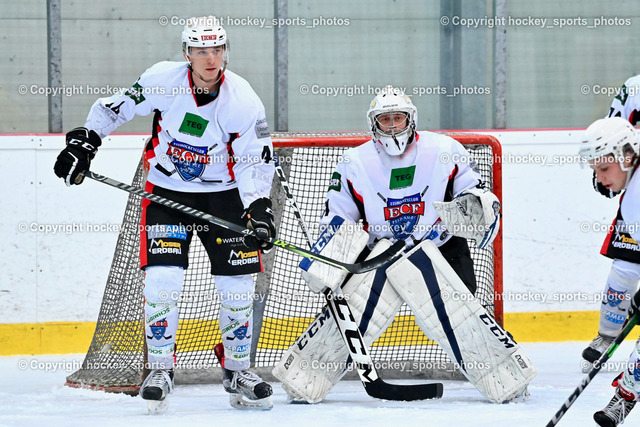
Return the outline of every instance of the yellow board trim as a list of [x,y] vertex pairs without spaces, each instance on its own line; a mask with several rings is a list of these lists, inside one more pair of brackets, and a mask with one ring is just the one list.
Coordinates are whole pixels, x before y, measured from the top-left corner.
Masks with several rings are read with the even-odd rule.
[[[43,354],[87,353],[95,330],[95,322],[47,322],[36,323],[0,324],[0,355]],[[518,342],[590,341],[597,331],[599,311],[578,311],[576,312],[539,312],[505,313],[504,318],[505,327]],[[210,350],[220,340],[217,320],[183,320],[177,337],[180,351]],[[290,318],[286,319],[265,319],[259,348],[286,348],[290,344],[276,340],[276,336],[286,330],[289,336],[298,337],[306,328],[313,319],[307,318]],[[425,344],[428,340],[415,325],[410,317],[395,320],[396,321],[374,345],[383,345],[394,336],[398,336],[398,320],[405,322],[405,328],[402,334],[407,345]],[[179,339],[186,329],[191,332],[198,330],[212,338],[208,344],[184,342]],[[134,331],[139,327],[136,322],[123,322],[113,327]],[[627,339],[636,339],[637,335],[632,332]]]

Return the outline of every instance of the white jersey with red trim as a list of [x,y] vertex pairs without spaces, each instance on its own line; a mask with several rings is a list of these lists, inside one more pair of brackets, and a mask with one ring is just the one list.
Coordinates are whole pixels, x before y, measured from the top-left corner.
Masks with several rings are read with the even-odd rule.
[[370,237],[369,245],[382,238],[393,240],[406,240],[409,247],[425,239],[433,240],[436,245],[440,246],[450,239],[451,235],[445,228],[433,206],[433,201],[450,201],[461,192],[481,184],[481,177],[475,165],[475,161],[460,143],[447,136],[430,132],[416,133],[416,139],[401,156],[389,156],[371,140],[360,146],[347,150],[339,160],[331,180],[326,202],[326,209],[320,223],[326,226],[336,215],[356,224],[361,218]]
[[640,242],[640,174],[637,168],[626,188],[623,199],[620,206],[621,214],[629,234],[636,242]]
[[145,116],[155,111],[152,145],[148,147],[147,156],[150,166],[148,182],[167,189],[184,192],[214,192],[238,188],[245,207],[258,198],[269,196],[274,171],[272,143],[266,119],[264,106],[247,81],[229,70],[225,72],[217,97],[212,101],[199,105],[192,88],[191,72],[187,62],[160,62],[145,71],[131,88],[108,98],[98,99],[91,108],[85,126],[95,131],[103,138],[122,124],[139,115]]
[[621,117],[627,120],[634,126],[640,121],[640,74],[627,79],[614,98],[612,102],[608,117]]
[[621,196],[620,205],[617,214],[601,248],[601,254],[614,259],[619,259],[640,265],[640,174],[636,169],[625,190]]

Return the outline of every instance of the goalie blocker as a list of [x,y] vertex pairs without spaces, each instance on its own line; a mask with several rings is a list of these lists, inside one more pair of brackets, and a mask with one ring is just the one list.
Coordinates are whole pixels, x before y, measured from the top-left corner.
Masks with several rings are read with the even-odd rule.
[[[428,337],[438,343],[469,381],[486,397],[496,403],[509,401],[524,394],[528,384],[536,374],[536,370],[522,350],[509,334],[500,327],[468,290],[431,241],[425,241],[387,268],[352,276],[344,285],[343,289],[367,345],[379,338],[391,323],[403,302],[407,302],[415,315],[417,324]],[[302,400],[312,403],[320,402],[348,370],[348,353],[336,327],[325,307],[322,312],[284,355],[273,371],[292,400]],[[390,245],[383,239],[374,249],[372,255],[382,251]]]

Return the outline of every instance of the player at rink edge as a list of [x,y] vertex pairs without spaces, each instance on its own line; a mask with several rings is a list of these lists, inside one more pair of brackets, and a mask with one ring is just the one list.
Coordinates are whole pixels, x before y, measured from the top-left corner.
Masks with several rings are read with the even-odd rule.
[[[314,247],[323,255],[348,262],[381,252],[398,240],[406,242],[407,252],[391,265],[364,274],[349,276],[335,269],[307,260],[301,261],[302,275],[313,292],[341,289],[348,301],[367,346],[382,335],[404,302],[410,307],[421,330],[444,349],[450,358],[485,397],[494,402],[510,401],[527,395],[527,385],[537,372],[509,333],[503,330],[474,297],[477,285],[467,238],[474,240],[478,248],[490,248],[500,225],[500,204],[496,196],[484,187],[474,161],[460,143],[447,136],[429,132],[416,132],[418,110],[402,90],[387,85],[372,101],[365,116],[373,139],[344,153],[345,161],[337,163],[329,185],[321,225],[324,229]],[[345,365],[349,354],[335,323],[325,307],[308,328],[285,353],[272,372],[281,381],[290,401],[314,403],[321,402],[346,372],[309,368],[314,360],[330,366]],[[444,298],[444,294],[465,293],[469,298],[460,299]],[[468,161],[454,163],[453,154]],[[454,236],[453,229],[467,232]],[[355,224],[364,221],[364,230]],[[443,161],[443,153],[448,153],[447,160]]]
[[[273,149],[263,104],[246,80],[227,69],[229,47],[226,31],[213,16],[189,19],[182,32],[183,62],[161,61],[145,71],[128,91],[97,100],[90,109],[85,125],[66,133],[66,147],[57,158],[53,171],[69,185],[80,184],[104,138],[122,124],[139,115],[146,116],[154,112],[152,135],[145,148],[145,157],[149,164],[146,191],[195,208],[236,224],[245,224],[255,232],[253,237],[238,238],[237,233],[218,227],[197,228],[206,224],[178,211],[146,200],[142,201],[140,263],[144,273],[144,309],[147,368],[139,393],[151,412],[163,410],[173,389],[176,350],[175,341],[178,328],[178,298],[182,290],[190,243],[196,234],[207,251],[220,303],[219,325],[223,342],[215,346],[215,353],[222,365],[223,385],[234,408],[271,409],[272,387],[249,369],[253,323],[253,297],[239,298],[229,296],[253,295],[256,290],[252,275],[263,270],[260,252],[269,251],[273,245],[266,240],[276,234],[269,195],[274,174]],[[252,256],[235,264],[231,262],[239,251]],[[146,91],[150,87],[163,87],[163,91]],[[231,162],[230,153],[235,154],[240,160]]]
[[[618,212],[614,221],[615,227],[607,234],[600,253],[613,259],[612,266],[605,289],[605,297],[602,302],[598,335],[583,353],[583,358],[593,364],[609,346],[622,329],[628,314],[632,315],[637,312],[640,301],[640,295],[637,291],[637,285],[640,278],[640,257],[637,250],[632,250],[626,245],[618,245],[626,240],[633,241],[636,247],[640,237],[640,230],[636,227],[628,228],[634,232],[628,234],[626,224],[640,224],[640,174],[635,173],[640,163],[640,140],[635,129],[628,121],[618,116],[597,120],[586,129],[580,148],[580,155],[586,159],[595,173],[596,190],[600,186],[602,190],[612,195],[622,193]],[[617,426],[623,422],[640,397],[640,340],[639,338],[630,357],[627,369],[615,378],[613,385],[615,389],[614,396],[606,407],[594,414],[595,421],[602,426]]]

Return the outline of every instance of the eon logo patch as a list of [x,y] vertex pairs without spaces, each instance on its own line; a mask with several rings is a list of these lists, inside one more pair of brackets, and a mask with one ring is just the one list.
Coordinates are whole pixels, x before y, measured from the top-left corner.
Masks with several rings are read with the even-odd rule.
[[182,123],[179,129],[180,133],[191,135],[197,137],[201,137],[203,134],[208,124],[208,121],[201,117],[197,115],[189,113],[186,113]]

